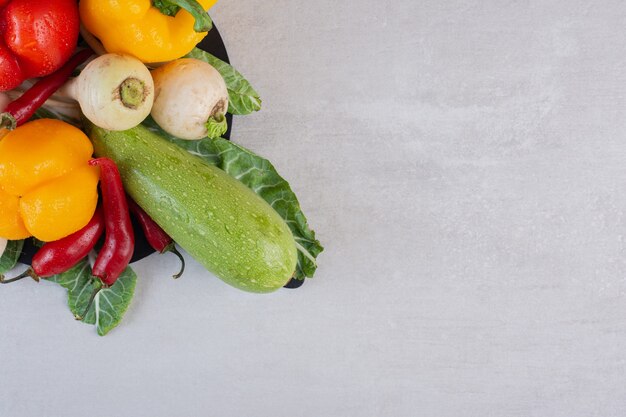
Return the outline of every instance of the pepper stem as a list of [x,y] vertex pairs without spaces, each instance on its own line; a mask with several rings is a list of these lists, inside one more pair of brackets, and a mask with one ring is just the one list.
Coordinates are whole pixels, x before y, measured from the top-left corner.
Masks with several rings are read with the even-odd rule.
[[0,127],[1,129],[14,130],[17,126],[17,121],[15,117],[10,113],[6,112],[3,112],[0,116]]
[[180,9],[181,8],[190,13],[195,19],[194,30],[199,33],[203,32],[207,32],[211,30],[213,25],[211,18],[198,1],[194,0],[153,0],[153,6],[157,8],[162,13],[168,16],[175,16]]
[[212,139],[218,138],[225,134],[228,129],[228,124],[226,118],[224,114],[216,114],[218,115],[211,116],[206,123],[205,126],[207,130],[207,138]]
[[181,268],[177,274],[173,275],[174,280],[175,279],[179,279],[183,275],[185,270],[186,264],[184,257],[182,255],[177,249],[174,242],[173,242],[166,246],[161,253],[171,252],[172,253],[178,257],[181,263]]
[[32,268],[29,268],[20,275],[14,278],[9,279],[5,279],[4,275],[0,275],[0,284],[8,284],[19,281],[21,280],[29,277],[38,282],[40,281],[40,277],[36,274]]

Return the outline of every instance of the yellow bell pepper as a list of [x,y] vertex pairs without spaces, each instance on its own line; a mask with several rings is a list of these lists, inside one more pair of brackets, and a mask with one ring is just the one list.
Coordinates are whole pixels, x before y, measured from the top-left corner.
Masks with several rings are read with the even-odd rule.
[[62,121],[49,119],[41,119],[27,123],[6,135],[0,142],[0,237],[11,240],[23,239],[32,236],[43,241],[54,241],[67,236],[83,228],[91,219],[95,211],[98,199],[97,186],[99,179],[98,168],[89,166],[88,162],[93,154],[93,147],[87,136],[80,130]]
[[207,34],[211,27],[211,22],[206,11],[215,4],[218,0],[169,0],[164,3],[177,7],[174,3],[183,7],[171,16],[165,14],[150,0],[81,0],[79,4],[81,21],[89,32],[99,38],[107,52],[129,54],[146,63],[164,62],[180,58],[190,52]]

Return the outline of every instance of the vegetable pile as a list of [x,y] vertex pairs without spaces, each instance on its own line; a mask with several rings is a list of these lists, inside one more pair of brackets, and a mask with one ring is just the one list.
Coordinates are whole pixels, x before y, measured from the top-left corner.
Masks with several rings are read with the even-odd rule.
[[[214,26],[207,12],[216,0],[79,0],[52,0],[42,3],[25,0],[0,1],[0,167],[0,285],[30,278],[58,283],[68,290],[68,304],[76,319],[96,326],[98,334],[105,335],[119,324],[132,299],[137,278],[130,265],[137,237],[143,238],[160,254],[171,252],[178,256],[182,266],[174,278],[182,276],[186,261],[176,248],[177,244],[207,269],[235,288],[254,293],[270,293],[285,286],[294,287],[315,274],[317,257],[323,249],[309,225],[291,188],[269,161],[222,137],[228,130],[227,114],[246,115],[261,109],[261,99],[246,79],[226,62],[196,47]],[[38,249],[24,273],[7,276],[17,265],[24,247],[35,244]]]

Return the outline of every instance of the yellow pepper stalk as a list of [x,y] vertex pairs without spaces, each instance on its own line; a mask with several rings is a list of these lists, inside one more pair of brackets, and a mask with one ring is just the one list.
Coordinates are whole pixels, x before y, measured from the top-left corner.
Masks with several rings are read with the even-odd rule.
[[218,0],[124,0],[81,0],[79,4],[81,21],[89,32],[99,38],[107,52],[131,54],[145,63],[164,62],[180,58],[188,53],[205,37],[213,25],[206,11],[215,4]]
[[12,131],[0,141],[0,237],[11,240],[18,240],[33,236],[43,241],[55,241],[78,231],[88,223],[95,211],[98,199],[97,186],[99,179],[99,169],[87,165],[93,153],[93,147],[87,136],[77,128],[58,120],[40,119],[25,124]]

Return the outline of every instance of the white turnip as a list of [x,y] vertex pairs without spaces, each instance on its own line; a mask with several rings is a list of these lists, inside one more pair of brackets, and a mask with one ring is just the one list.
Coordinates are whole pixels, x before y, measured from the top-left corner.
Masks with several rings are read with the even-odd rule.
[[212,138],[220,137],[228,130],[225,115],[228,109],[228,92],[224,80],[218,71],[208,63],[190,58],[183,58],[171,62],[152,71],[155,88],[155,99],[151,114],[158,125],[164,130],[170,134],[183,139],[195,140],[207,137]]
[[72,79],[60,90],[61,94],[69,96],[78,102],[83,113],[91,122],[100,127],[108,130],[119,131],[130,129],[141,123],[150,113],[154,99],[154,84],[149,71],[142,62],[131,56],[116,54],[105,54],[90,62],[77,78]]

